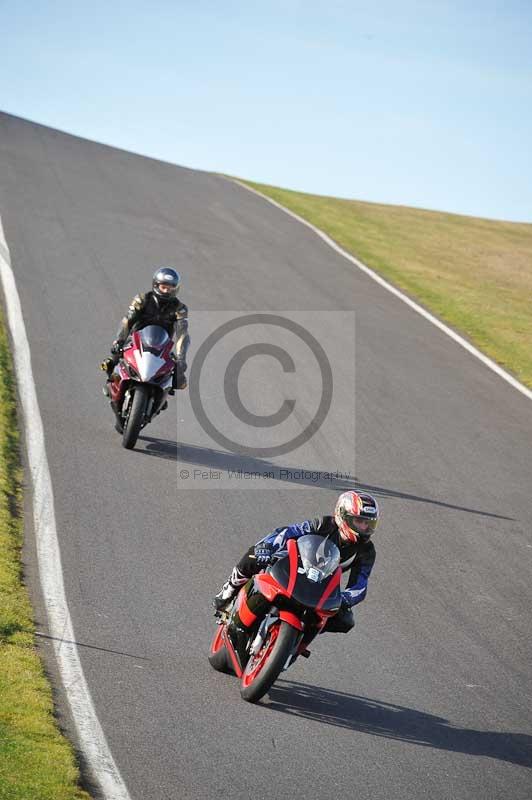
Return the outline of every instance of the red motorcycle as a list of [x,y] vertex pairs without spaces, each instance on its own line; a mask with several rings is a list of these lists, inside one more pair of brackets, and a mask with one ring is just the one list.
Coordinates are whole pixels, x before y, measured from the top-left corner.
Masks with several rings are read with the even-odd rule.
[[[309,657],[307,646],[324,628],[328,619],[337,613],[341,605],[340,581],[341,577],[339,549],[333,542],[316,535],[305,535],[297,539],[288,539],[286,550],[276,552],[274,564],[256,575],[242,588],[231,606],[217,614],[218,629],[211,644],[209,662],[216,671],[232,672],[241,680],[240,691],[242,699],[254,703],[261,699],[282,672],[294,663],[298,656]],[[257,594],[261,595],[264,600],[251,606],[265,608],[264,613],[257,618],[247,603]],[[239,626],[239,620],[249,627]]]
[[173,340],[161,326],[150,325],[138,331],[133,332],[124,345],[122,355],[111,376],[108,386],[108,391],[111,407],[116,417],[116,430],[122,434],[122,443],[125,448],[130,449],[134,448],[141,429],[163,410],[167,407],[167,396],[172,384],[172,373],[175,367],[175,361],[172,356]]

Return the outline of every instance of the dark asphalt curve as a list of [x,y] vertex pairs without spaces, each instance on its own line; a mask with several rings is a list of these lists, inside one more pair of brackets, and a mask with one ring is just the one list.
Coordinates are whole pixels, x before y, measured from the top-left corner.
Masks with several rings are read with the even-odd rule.
[[[309,230],[258,197],[220,177],[133,155],[2,114],[0,118],[1,214],[24,312],[53,483],[66,591],[83,666],[109,746],[134,800],[246,798],[498,799],[529,800],[532,795],[531,669],[532,547],[532,403],[426,321],[329,248]],[[98,367],[131,296],[148,285],[154,267],[175,264],[184,275],[183,298],[191,308],[192,358],[199,344],[205,312],[297,311],[309,317],[329,311],[323,338],[343,352],[343,312],[356,311],[356,395],[298,453],[271,459],[274,464],[329,470],[356,459],[356,484],[372,491],[381,503],[382,523],[376,538],[378,557],[367,600],[359,609],[353,634],[322,636],[308,661],[294,665],[258,707],[240,701],[235,679],[212,672],[206,658],[212,631],[210,598],[246,545],[276,525],[329,511],[345,481],[296,483],[274,477],[266,487],[245,482],[223,489],[207,478],[192,488],[178,477],[182,468],[208,470],[240,465],[260,471],[269,460],[231,455],[198,428],[187,395],[149,427],[135,452],[122,450],[102,390]],[[246,405],[257,413],[274,413],[280,404],[268,404],[269,388],[249,365]],[[204,374],[204,395],[220,405],[224,398],[215,369]],[[30,546],[27,571],[38,599]]]

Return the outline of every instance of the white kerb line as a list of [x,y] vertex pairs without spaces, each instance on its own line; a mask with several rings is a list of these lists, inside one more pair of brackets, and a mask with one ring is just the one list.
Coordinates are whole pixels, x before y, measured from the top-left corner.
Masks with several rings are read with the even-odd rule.
[[40,579],[55,654],[68,700],[79,736],[80,747],[92,773],[107,800],[132,800],[111,754],[95,710],[77,650],[73,628],[65,594],[55,516],[52,483],[46,455],[43,426],[32,373],[30,348],[25,328],[20,300],[10,262],[10,256],[0,217],[0,272],[13,348],[16,375],[25,428],[27,453],[33,488],[33,513]]
[[227,179],[266,201],[290,216],[313,231],[317,235],[330,247],[353,264],[388,291],[393,294],[442,331],[499,376],[532,401],[532,391],[521,383],[492,360],[481,352],[455,331],[446,325],[379,275],[341,247],[322,230],[266,195],[236,179]]

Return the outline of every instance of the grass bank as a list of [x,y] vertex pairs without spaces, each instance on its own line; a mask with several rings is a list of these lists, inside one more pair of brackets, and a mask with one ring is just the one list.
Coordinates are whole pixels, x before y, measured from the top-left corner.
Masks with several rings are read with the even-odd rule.
[[245,181],[251,187],[270,197],[324,231],[340,245],[466,337],[477,347],[527,386],[532,388],[532,224],[511,223],[410,208],[369,203],[312,195]]
[[89,800],[89,795],[78,787],[79,774],[71,746],[61,734],[54,719],[51,689],[34,646],[34,627],[28,594],[22,582],[20,554],[23,534],[22,507],[22,474],[19,457],[19,434],[17,428],[14,378],[3,318],[0,309],[0,800]]

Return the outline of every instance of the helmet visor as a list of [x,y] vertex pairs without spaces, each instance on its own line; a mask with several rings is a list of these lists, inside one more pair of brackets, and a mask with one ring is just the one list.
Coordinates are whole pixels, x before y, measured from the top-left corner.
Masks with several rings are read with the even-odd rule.
[[156,290],[159,295],[163,297],[175,297],[177,294],[177,286],[171,283],[169,283],[162,281],[164,282],[157,282],[155,285]]
[[370,518],[356,515],[352,515],[344,511],[341,514],[343,520],[347,523],[348,527],[358,535],[362,539],[369,539],[375,530],[377,523],[377,518]]

